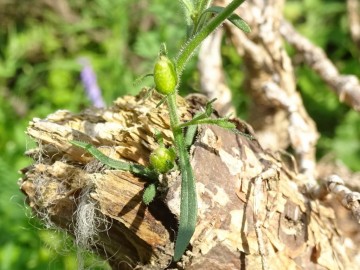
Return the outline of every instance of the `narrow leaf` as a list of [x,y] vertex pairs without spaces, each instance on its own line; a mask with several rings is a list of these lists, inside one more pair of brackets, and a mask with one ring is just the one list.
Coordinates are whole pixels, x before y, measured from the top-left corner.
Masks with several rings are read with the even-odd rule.
[[241,17],[234,13],[228,18],[228,20],[241,30],[246,33],[250,33],[251,32],[251,28],[250,27]]
[[154,88],[149,88],[151,89],[148,88],[144,91],[146,91],[144,96],[143,99],[144,100],[145,100],[151,97],[154,91]]
[[213,102],[217,99],[215,98],[214,98],[206,104],[204,112],[195,114],[195,115],[192,119],[187,122],[183,123],[179,125],[179,128],[182,128],[190,126],[197,125],[198,121],[202,119],[206,119],[210,117],[214,110],[212,106]]
[[156,195],[156,185],[152,183],[144,189],[143,198],[143,202],[147,205],[149,205],[154,199]]
[[185,143],[187,148],[188,148],[192,145],[197,131],[197,126],[195,125],[191,125],[193,126],[189,126],[186,131],[185,138]]
[[179,0],[185,8],[186,9],[186,13],[188,16],[193,13],[194,9],[194,7],[192,1],[186,0]]
[[[241,17],[234,13],[232,13],[227,19],[237,27],[246,33],[250,33],[251,31],[250,27]],[[223,11],[224,9],[223,7],[217,6],[213,6],[204,11],[204,13],[206,12],[215,13],[217,14]]]
[[135,174],[141,175],[147,177],[151,179],[157,179],[157,175],[156,173],[141,165],[128,163],[118,160],[113,159],[105,155],[95,147],[91,144],[79,141],[71,140],[73,141],[68,141],[72,144],[87,151],[89,153],[102,163],[114,169],[129,171]]
[[212,104],[213,106],[213,104],[216,100],[216,98],[213,99],[208,102],[207,103],[205,108],[205,112],[207,117],[211,116],[211,114],[212,114],[214,110]]
[[158,143],[160,147],[165,147],[163,138],[162,133],[158,130],[156,128],[154,133],[156,142]]
[[142,75],[135,79],[134,83],[133,81],[133,86],[137,86],[142,83],[144,79],[148,77],[153,76],[153,74],[151,73],[147,74]]
[[206,118],[208,119],[203,119],[199,120],[197,124],[207,124],[216,125],[225,129],[235,129],[236,127],[236,125],[228,120],[229,119],[223,118],[214,119],[210,118]]
[[206,9],[206,7],[207,7],[211,4],[211,0],[197,0],[196,7],[197,12],[199,13]]
[[[174,261],[178,261],[186,250],[188,245],[195,230],[196,223],[197,217],[197,205],[196,190],[195,181],[191,165],[189,159],[188,153],[184,151],[184,159],[180,158],[180,169],[182,173],[181,192],[180,216],[178,233],[175,244]],[[181,148],[183,148],[184,144]]]
[[158,104],[157,102],[156,108],[160,107],[166,100],[167,96],[164,96],[159,102]]
[[159,56],[167,56],[167,48],[165,43],[161,43],[159,52]]

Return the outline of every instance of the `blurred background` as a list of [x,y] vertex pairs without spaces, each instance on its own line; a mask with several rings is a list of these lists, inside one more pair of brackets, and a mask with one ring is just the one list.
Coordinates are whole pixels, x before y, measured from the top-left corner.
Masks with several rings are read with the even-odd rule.
[[[140,85],[132,85],[138,76],[151,72],[161,43],[166,42],[170,56],[174,56],[184,40],[186,30],[183,14],[177,1],[159,0],[146,1],[120,0],[95,0],[91,1],[79,0],[0,0],[0,270],[35,269],[76,269],[76,251],[70,238],[58,231],[48,230],[28,209],[17,184],[20,169],[32,163],[23,153],[36,144],[24,133],[29,121],[35,117],[43,118],[58,109],[63,109],[78,112],[92,104],[86,93],[80,79],[81,65],[79,59],[86,59],[95,71],[104,100],[107,105],[119,96],[138,93],[142,86],[151,84],[151,79],[147,79]],[[311,70],[299,63],[296,73],[299,90],[310,115],[316,121],[321,137],[318,144],[318,159],[330,153],[353,170],[360,170],[360,116],[345,105],[340,104],[337,98]],[[350,36],[345,2],[341,0],[294,0],[287,1],[285,14],[298,30],[316,44],[322,47],[341,72],[360,76],[360,53]],[[237,107],[239,116],[246,119],[246,98],[242,93],[241,59],[228,41],[224,39],[222,52],[227,83],[234,92],[234,102]],[[199,83],[195,56],[184,73],[181,90],[182,94],[198,91]],[[105,263],[89,255],[86,263],[93,269],[108,269]],[[297,56],[289,49],[295,60]]]

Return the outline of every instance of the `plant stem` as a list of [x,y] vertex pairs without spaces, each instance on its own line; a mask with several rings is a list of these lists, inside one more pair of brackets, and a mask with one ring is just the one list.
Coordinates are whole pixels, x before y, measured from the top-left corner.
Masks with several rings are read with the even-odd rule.
[[192,37],[185,45],[185,46],[176,59],[176,63],[175,64],[178,76],[180,76],[187,62],[190,58],[195,50],[205,38],[217,28],[224,21],[234,12],[236,8],[240,6],[244,0],[234,0],[217,15],[212,19],[210,20],[208,24]]
[[175,146],[177,149],[182,180],[181,185],[181,192],[180,215],[179,228],[175,246],[175,250],[174,259],[175,261],[179,260],[186,249],[195,230],[197,215],[197,210],[196,187],[192,168],[190,162],[190,160],[182,130],[179,126],[180,123],[177,112],[176,99],[176,93],[168,95],[167,99],[170,115],[171,126],[173,133]]
[[[197,215],[197,205],[196,188],[194,176],[190,161],[190,157],[187,148],[186,142],[183,133],[181,124],[177,113],[176,94],[177,90],[166,96],[166,98],[169,110],[171,127],[174,138],[174,142],[178,156],[178,162],[181,173],[181,191],[180,214],[179,227],[177,237],[175,244],[174,261],[178,261],[186,249],[195,230]],[[225,20],[230,16],[233,12],[244,0],[234,0],[216,16],[187,42],[184,48],[177,57],[175,65],[179,83],[180,77],[187,62],[199,44]],[[208,0],[204,0],[199,2],[201,6],[208,3]]]

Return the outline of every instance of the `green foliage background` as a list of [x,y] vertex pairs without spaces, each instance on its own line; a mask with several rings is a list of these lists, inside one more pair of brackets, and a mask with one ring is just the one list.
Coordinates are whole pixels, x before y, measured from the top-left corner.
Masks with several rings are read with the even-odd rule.
[[[136,94],[142,86],[133,86],[134,80],[140,75],[151,71],[161,42],[166,42],[170,56],[175,55],[185,36],[185,26],[184,17],[177,1],[157,0],[149,1],[117,0],[96,0],[92,1],[67,0],[69,10],[62,10],[50,1],[36,0],[30,2],[21,0],[0,1],[0,188],[0,269],[76,269],[76,255],[70,239],[61,233],[44,230],[40,222],[29,212],[16,182],[20,176],[16,171],[32,163],[23,153],[35,144],[24,134],[28,123],[34,117],[43,117],[58,109],[66,109],[77,112],[90,105],[79,79],[80,66],[77,62],[80,56],[89,58],[98,76],[98,81],[107,104],[117,97],[126,94]],[[360,115],[338,102],[337,98],[311,70],[301,65],[296,70],[298,85],[308,111],[316,122],[322,137],[318,146],[319,158],[327,153],[333,153],[355,171],[360,169]],[[351,41],[347,19],[345,2],[341,0],[312,0],[287,1],[286,17],[294,23],[297,29],[326,51],[342,73],[351,73],[360,77],[359,51]],[[246,99],[241,92],[242,75],[241,70],[242,62],[228,42],[224,41],[223,54],[228,83],[232,89],[238,89],[234,92],[235,102],[241,116],[246,117]],[[195,58],[185,72],[181,90],[184,94],[199,89]],[[106,266],[90,255],[86,262],[93,269],[106,269]],[[145,80],[144,84],[150,85],[152,80]]]

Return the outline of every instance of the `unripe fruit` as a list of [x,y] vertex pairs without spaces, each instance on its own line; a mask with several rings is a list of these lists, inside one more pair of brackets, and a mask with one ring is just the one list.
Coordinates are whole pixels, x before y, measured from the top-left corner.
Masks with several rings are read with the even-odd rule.
[[155,184],[152,183],[144,189],[143,197],[143,201],[146,205],[150,204],[153,200],[156,194],[156,188]]
[[165,56],[161,55],[159,59],[155,64],[154,69],[154,77],[155,87],[158,92],[164,95],[168,95],[172,93],[174,93],[177,83],[177,77],[175,69],[175,67],[172,61]]
[[176,156],[174,151],[170,149],[168,149],[164,147],[159,147],[153,151],[150,156],[150,163],[153,168],[158,172],[161,173],[165,173],[167,172],[174,167],[174,164]]

